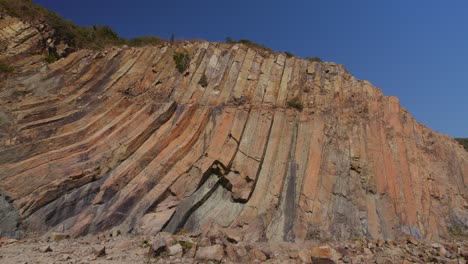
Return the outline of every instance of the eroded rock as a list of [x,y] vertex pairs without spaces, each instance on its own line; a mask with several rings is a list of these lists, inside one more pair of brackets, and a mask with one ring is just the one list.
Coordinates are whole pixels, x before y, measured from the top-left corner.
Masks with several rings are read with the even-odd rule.
[[[391,240],[411,236],[418,240],[431,239],[438,240],[465,235],[468,229],[467,197],[468,153],[451,138],[433,131],[417,122],[400,104],[396,97],[386,96],[369,82],[356,79],[341,65],[327,62],[312,62],[278,53],[256,50],[242,44],[231,45],[199,41],[138,48],[109,47],[101,51],[78,50],[55,62],[47,64],[38,43],[48,42],[61,53],[67,53],[67,45],[53,38],[47,31],[5,14],[0,22],[1,61],[13,61],[16,71],[0,83],[5,95],[0,98],[1,113],[6,125],[0,125],[0,235],[18,237],[27,232],[43,234],[59,230],[64,233],[53,240],[115,230],[153,236],[162,230],[174,233],[186,230],[203,233],[217,225],[226,232],[224,237],[203,237],[199,242],[202,247],[220,244],[263,241],[278,242],[341,240],[360,238]],[[185,48],[192,58],[186,75],[180,74],[173,65],[173,53]],[[387,246],[363,243],[371,257]],[[152,248],[154,252],[173,244],[165,242]],[[199,81],[205,75],[207,87],[200,88]],[[411,238],[408,247],[421,247]],[[112,240],[121,237],[115,233]]]
[[208,261],[209,260],[215,260],[219,261],[223,259],[224,255],[224,251],[222,246],[220,245],[212,245],[214,246],[200,247],[198,249],[196,255],[196,259]]

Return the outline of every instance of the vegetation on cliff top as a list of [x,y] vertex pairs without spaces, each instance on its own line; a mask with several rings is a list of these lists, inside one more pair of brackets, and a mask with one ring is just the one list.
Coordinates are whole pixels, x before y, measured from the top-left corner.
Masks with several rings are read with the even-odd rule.
[[468,151],[468,138],[455,138],[455,140],[457,140],[465,149],[466,150]]
[[[234,44],[238,43],[243,44],[250,48],[257,50],[269,52],[273,52],[273,50],[263,45],[247,39],[241,39],[237,41],[234,39],[230,37],[226,37],[226,43],[230,44]],[[305,59],[312,62],[322,62],[322,59],[318,57],[306,57]],[[283,53],[289,58],[294,57],[296,57],[293,53],[288,51],[284,51]]]
[[101,49],[110,45],[121,45],[126,44],[131,46],[156,45],[165,41],[157,37],[147,36],[129,40],[121,37],[111,28],[107,26],[96,25],[89,27],[84,27],[76,25],[72,21],[63,19],[61,16],[54,12],[34,3],[30,0],[0,0],[0,9],[12,16],[17,17],[25,21],[45,23],[51,28],[55,30],[55,37],[65,42],[70,46],[74,48],[78,48]]
[[311,62],[322,62],[322,59],[318,57],[306,57],[305,59]]
[[231,44],[240,43],[245,45],[253,49],[262,50],[270,52],[274,52],[271,49],[261,44],[259,44],[250,40],[246,39],[241,39],[237,41],[230,37],[226,37],[226,43]]
[[[36,24],[38,23],[46,24],[55,31],[55,38],[63,41],[73,48],[85,48],[99,50],[107,46],[120,45],[127,45],[137,47],[149,45],[159,45],[168,41],[155,36],[144,36],[128,40],[119,36],[111,27],[104,25],[96,25],[89,27],[85,27],[74,24],[72,21],[64,19],[58,14],[39,5],[30,0],[0,0],[0,9],[10,15]],[[231,44],[235,43],[239,43],[260,51],[273,52],[273,50],[263,45],[247,39],[234,40],[233,38],[227,37],[226,42]],[[308,60],[321,62],[321,59],[316,57],[307,57]],[[286,56],[291,57],[295,55],[289,52],[285,52]],[[171,42],[175,42],[173,33],[171,36]]]
[[166,42],[166,41],[158,37],[152,36],[141,36],[143,37],[138,37],[127,41],[127,44],[131,46],[138,47],[149,45],[158,45]]

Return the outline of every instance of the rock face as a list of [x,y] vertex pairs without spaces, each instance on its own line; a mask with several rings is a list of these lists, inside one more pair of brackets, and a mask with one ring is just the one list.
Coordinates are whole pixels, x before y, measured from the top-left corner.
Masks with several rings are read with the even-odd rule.
[[[0,21],[0,41],[7,44],[0,57],[15,67],[15,72],[1,79],[0,92],[0,235],[18,235],[24,232],[64,232],[76,236],[99,232],[116,227],[123,231],[151,234],[161,231],[225,229],[248,241],[299,241],[313,239],[366,237],[372,239],[392,239],[405,235],[436,240],[467,233],[468,225],[468,154],[453,138],[434,132],[417,122],[399,103],[398,98],[385,96],[368,82],[357,80],[339,64],[310,62],[297,58],[250,48],[244,45],[202,42],[189,42],[170,45],[139,48],[112,48],[102,51],[80,50],[52,64],[46,64],[37,48],[44,39],[40,30],[4,14]],[[182,75],[176,69],[172,54],[184,48],[192,56],[189,68]],[[198,84],[203,75],[207,80],[207,85]]]

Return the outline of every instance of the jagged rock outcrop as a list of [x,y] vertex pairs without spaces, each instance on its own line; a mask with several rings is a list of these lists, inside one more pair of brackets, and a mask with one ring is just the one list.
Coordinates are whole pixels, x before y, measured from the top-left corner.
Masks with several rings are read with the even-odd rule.
[[[313,62],[234,44],[192,42],[140,48],[114,47],[102,51],[80,50],[52,64],[46,64],[38,46],[44,40],[39,29],[4,14],[0,21],[0,37],[6,48],[0,54],[0,61],[8,61],[16,71],[2,79],[0,89],[0,224],[0,235],[17,235],[27,231],[44,232],[56,230],[78,236],[114,228],[131,232],[154,234],[162,230],[172,232],[180,229],[203,230],[214,226],[233,231],[242,239],[252,241],[296,241],[325,238],[339,239],[360,237],[391,239],[404,234],[436,240],[467,233],[468,224],[468,154],[457,142],[418,123],[399,103],[398,98],[385,96],[368,82],[357,80],[338,64]],[[181,75],[174,66],[173,53],[184,49],[190,53],[191,61],[188,70]],[[207,86],[198,84],[202,76],[206,76]]]

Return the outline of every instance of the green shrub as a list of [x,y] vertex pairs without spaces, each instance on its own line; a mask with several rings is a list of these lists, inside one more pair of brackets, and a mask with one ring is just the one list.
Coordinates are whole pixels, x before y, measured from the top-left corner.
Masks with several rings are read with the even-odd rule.
[[226,43],[231,44],[235,44],[236,42],[233,38],[229,37],[226,37]]
[[0,73],[10,73],[14,71],[14,68],[8,64],[0,62]]
[[296,56],[292,53],[287,51],[283,52],[285,53],[286,57],[291,58],[289,57],[294,57]]
[[206,75],[205,74],[204,72],[199,81],[199,83],[200,85],[205,88],[206,87],[208,86],[208,80]]
[[311,62],[322,62],[322,59],[318,57],[306,57],[306,61],[307,60]]
[[238,41],[230,37],[226,37],[226,43],[231,44],[240,43],[245,45],[249,47],[249,48],[258,49],[271,52],[273,51],[269,48],[263,45],[259,44],[247,39],[241,39]]
[[271,49],[263,45],[259,44],[247,39],[242,39],[237,42],[243,44],[251,48],[264,50],[267,51],[272,51]]
[[55,53],[57,52],[49,52],[45,55],[45,59],[48,64],[50,64],[56,62],[59,58],[59,56]]
[[455,138],[455,140],[457,140],[465,149],[466,150],[468,151],[468,138]]
[[176,66],[177,70],[181,73],[183,73],[188,69],[190,62],[190,57],[187,51],[185,50],[184,50],[180,52],[174,52],[173,57],[175,64],[176,62]]
[[127,42],[128,45],[134,47],[138,47],[150,45],[159,45],[165,43],[165,41],[158,37],[150,36],[142,36],[144,37],[139,37],[132,39]]
[[188,241],[179,241],[179,243],[182,247],[184,251],[185,252],[190,250],[194,245],[194,244]]
[[291,99],[292,100],[287,101],[287,105],[291,108],[295,108],[301,111],[303,109],[303,105],[298,97],[295,97]]

